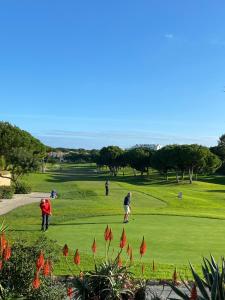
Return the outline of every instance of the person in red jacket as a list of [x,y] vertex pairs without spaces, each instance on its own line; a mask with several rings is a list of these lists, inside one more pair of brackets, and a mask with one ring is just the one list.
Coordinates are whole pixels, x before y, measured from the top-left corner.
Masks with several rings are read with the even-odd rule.
[[42,225],[41,229],[42,231],[46,231],[48,229],[49,223],[49,216],[52,214],[51,203],[49,199],[41,199],[40,206],[40,207],[42,214]]

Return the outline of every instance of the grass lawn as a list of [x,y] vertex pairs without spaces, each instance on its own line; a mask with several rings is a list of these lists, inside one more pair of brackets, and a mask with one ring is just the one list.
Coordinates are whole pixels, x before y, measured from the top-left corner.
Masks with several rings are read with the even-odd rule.
[[[188,265],[188,259],[200,270],[201,256],[212,254],[217,258],[224,256],[225,242],[225,183],[223,177],[205,177],[191,185],[187,183],[180,184],[174,183],[172,179],[167,183],[153,172],[148,178],[139,176],[131,176],[130,171],[126,170],[125,176],[120,175],[115,178],[110,178],[110,194],[107,198],[104,194],[104,182],[107,176],[104,172],[97,174],[94,165],[63,165],[61,169],[56,169],[43,174],[32,174],[25,179],[32,185],[34,191],[50,192],[54,187],[60,194],[59,199],[53,200],[53,215],[49,231],[44,235],[56,241],[60,249],[66,242],[71,250],[71,256],[76,247],[80,250],[83,269],[87,269],[93,266],[90,247],[95,236],[98,247],[98,259],[104,257],[104,244],[103,233],[107,223],[112,228],[114,236],[112,247],[117,254],[121,229],[125,227],[128,239],[134,250],[134,258],[137,264],[133,267],[136,275],[140,275],[140,266],[139,247],[144,234],[148,249],[143,261],[146,266],[146,277],[170,278],[175,265],[183,276],[189,276]],[[32,241],[42,234],[40,230],[40,210],[36,203],[16,209],[4,216],[6,223],[11,227],[8,233],[13,240],[18,236]],[[132,191],[132,206],[133,214],[129,223],[124,226],[122,222],[123,216],[122,200],[128,191]],[[68,269],[63,259],[55,267],[55,274],[68,274]],[[156,272],[152,273],[152,264],[153,258],[156,264]],[[183,200],[178,200],[177,193],[183,191]],[[122,260],[126,261],[125,254]]]

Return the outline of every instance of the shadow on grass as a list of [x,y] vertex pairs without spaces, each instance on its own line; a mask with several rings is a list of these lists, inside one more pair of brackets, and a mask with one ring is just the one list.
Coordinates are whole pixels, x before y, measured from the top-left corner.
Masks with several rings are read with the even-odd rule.
[[[70,223],[62,224],[64,223],[59,224],[55,223],[53,224],[52,222],[51,226],[53,227],[62,226],[69,226],[76,225],[74,226],[85,225],[94,225],[107,224],[106,220],[105,222],[87,222],[83,223],[83,222]],[[118,222],[120,221],[115,222],[114,220],[114,222],[110,222],[110,224],[123,224],[123,222],[122,221]]]

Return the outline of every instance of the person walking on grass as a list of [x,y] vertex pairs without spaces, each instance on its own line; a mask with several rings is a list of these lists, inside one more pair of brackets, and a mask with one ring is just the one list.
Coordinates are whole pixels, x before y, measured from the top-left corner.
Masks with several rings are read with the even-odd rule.
[[131,202],[131,192],[128,192],[127,196],[124,199],[124,203],[123,201],[124,207],[124,213],[125,211],[124,217],[124,221],[122,222],[127,223],[129,222],[128,218],[129,220],[129,216],[131,208],[130,204]]
[[40,206],[41,211],[42,215],[42,224],[41,229],[42,231],[46,231],[48,230],[49,222],[49,217],[52,213],[51,204],[50,199],[41,199]]
[[105,195],[108,196],[109,194],[109,180],[107,179],[105,183]]

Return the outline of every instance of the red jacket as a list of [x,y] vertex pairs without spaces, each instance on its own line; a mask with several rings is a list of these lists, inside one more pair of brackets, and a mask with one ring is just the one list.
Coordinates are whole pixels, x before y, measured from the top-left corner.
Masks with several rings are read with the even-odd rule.
[[50,215],[52,212],[51,205],[50,201],[46,201],[45,199],[45,202],[40,204],[40,207],[43,215],[44,214]]

